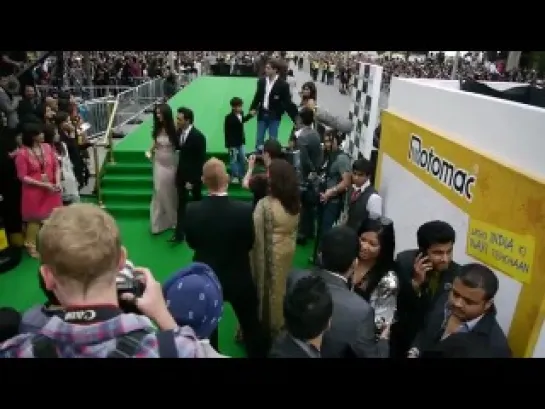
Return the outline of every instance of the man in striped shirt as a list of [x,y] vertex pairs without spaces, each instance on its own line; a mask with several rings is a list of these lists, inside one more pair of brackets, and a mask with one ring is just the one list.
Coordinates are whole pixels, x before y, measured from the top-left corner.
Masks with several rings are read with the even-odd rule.
[[131,293],[124,293],[121,298],[134,303],[142,315],[124,313],[119,307],[116,280],[119,271],[126,263],[126,252],[122,246],[118,228],[112,217],[97,206],[86,204],[75,204],[70,206],[56,209],[41,230],[39,236],[40,270],[46,289],[54,293],[63,308],[49,313],[51,317],[44,327],[36,333],[20,335],[0,345],[0,358],[78,358],[82,357],[103,358],[113,357],[118,358],[203,358],[207,355],[191,327],[178,327],[167,308],[160,285],[148,269],[134,268],[144,286],[143,292],[136,297]]

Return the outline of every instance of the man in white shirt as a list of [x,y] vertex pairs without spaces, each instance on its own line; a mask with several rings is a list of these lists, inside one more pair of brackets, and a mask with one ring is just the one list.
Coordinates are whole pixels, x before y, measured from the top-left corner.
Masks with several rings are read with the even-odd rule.
[[252,102],[250,106],[250,113],[257,116],[256,151],[262,151],[265,138],[267,130],[271,139],[277,139],[280,123],[284,112],[288,113],[294,122],[297,115],[297,107],[292,102],[288,83],[279,77],[279,72],[281,68],[281,64],[275,60],[269,60],[265,66],[265,77],[258,79],[257,88]]

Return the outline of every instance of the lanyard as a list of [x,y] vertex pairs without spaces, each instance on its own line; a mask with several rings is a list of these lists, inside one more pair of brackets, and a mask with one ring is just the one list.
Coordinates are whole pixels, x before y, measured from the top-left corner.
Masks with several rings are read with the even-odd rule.
[[38,162],[40,169],[40,171],[43,175],[45,172],[45,161],[44,152],[41,145],[39,147],[40,151],[40,155],[36,154],[35,150],[32,148],[29,150],[33,153],[32,154]]

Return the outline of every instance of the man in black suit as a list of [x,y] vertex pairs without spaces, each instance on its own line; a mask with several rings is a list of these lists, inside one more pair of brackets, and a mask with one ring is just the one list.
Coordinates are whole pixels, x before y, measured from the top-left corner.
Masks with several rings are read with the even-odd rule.
[[180,107],[177,111],[177,127],[179,134],[176,147],[179,151],[179,161],[176,176],[176,184],[178,196],[177,224],[173,237],[169,240],[174,243],[178,243],[183,242],[185,238],[184,233],[185,210],[189,198],[188,191],[191,191],[192,198],[197,201],[201,200],[202,194],[202,182],[201,178],[203,165],[206,159],[206,137],[194,125],[194,114],[191,109],[184,107]]
[[320,358],[323,334],[329,329],[333,312],[333,303],[331,294],[324,280],[316,275],[302,278],[296,282],[291,290],[284,296],[283,309],[286,331],[277,338],[269,354],[269,358]]
[[270,139],[277,139],[281,118],[285,111],[294,122],[297,115],[297,108],[291,99],[289,84],[278,75],[281,70],[281,64],[275,60],[269,60],[265,66],[265,77],[260,78],[257,83],[257,88],[252,102],[250,106],[250,113],[254,116],[257,112],[257,119],[256,150],[261,151],[265,140],[265,134],[268,130]]
[[[257,291],[251,273],[249,253],[254,244],[254,232],[252,204],[230,199],[227,194],[229,179],[224,162],[212,157],[203,167],[203,181],[210,194],[200,202],[193,202],[187,206],[185,218],[185,232],[188,245],[195,251],[193,260],[209,265],[217,275],[222,286],[224,300],[231,304],[240,324],[247,352],[249,357],[265,357],[268,351],[269,344],[259,320]],[[210,340],[215,349],[218,349],[218,334],[216,329]]]
[[224,125],[225,146],[229,151],[231,175],[233,183],[238,183],[244,177],[246,160],[244,150],[245,139],[244,124],[245,123],[252,118],[252,114],[244,115],[243,109],[243,102],[241,98],[237,97],[233,97],[230,102],[231,108],[231,112],[225,116]]
[[496,310],[494,304],[494,299],[499,286],[498,279],[492,270],[480,263],[471,263],[460,267],[458,276],[454,279],[451,290],[443,294],[438,300],[427,319],[425,328],[417,336],[409,353],[409,357],[417,358],[433,351],[441,351],[443,343],[447,343],[450,337],[460,336],[469,341],[467,347],[475,346],[474,355],[482,352],[477,349],[480,345],[486,345],[485,353],[480,357],[501,358],[511,358],[511,353],[506,336],[496,320]]
[[[321,267],[314,270],[312,274],[319,276],[325,281],[332,297],[333,303],[333,312],[330,329],[324,334],[321,352],[322,358],[387,358],[389,354],[389,326],[384,328],[377,341],[374,310],[365,299],[352,291],[351,277],[357,262],[360,246],[359,238],[356,232],[346,226],[339,226],[333,228],[323,235],[320,245]],[[286,286],[286,294],[293,289],[298,280],[311,274],[303,270],[295,270],[288,275]]]

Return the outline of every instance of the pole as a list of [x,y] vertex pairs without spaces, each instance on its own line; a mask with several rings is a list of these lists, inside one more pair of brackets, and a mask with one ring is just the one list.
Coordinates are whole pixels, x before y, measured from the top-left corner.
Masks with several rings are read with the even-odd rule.
[[64,52],[62,51],[56,51],[56,73],[57,85],[58,89],[62,89],[64,86],[64,74],[65,70],[64,57]]
[[457,51],[454,60],[453,67],[451,75],[451,80],[456,80],[457,78],[457,72],[459,64],[460,56],[460,51]]
[[174,62],[176,58],[176,52],[174,51],[170,51],[168,57],[168,64],[171,70],[171,72],[174,72],[175,68],[175,62]]
[[85,80],[84,78],[84,84],[82,85],[89,86],[92,84],[92,74],[93,76],[91,65],[91,61],[90,52],[88,51],[82,51],[82,62]]
[[506,64],[506,71],[508,72],[513,70],[519,68],[522,52],[520,51],[509,51],[509,52]]

